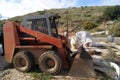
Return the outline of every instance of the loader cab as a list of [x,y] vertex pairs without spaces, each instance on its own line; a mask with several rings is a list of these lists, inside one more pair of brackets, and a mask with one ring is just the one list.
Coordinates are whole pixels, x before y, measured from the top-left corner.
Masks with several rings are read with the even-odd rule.
[[33,16],[31,16],[24,18],[23,22],[23,26],[29,28],[33,30],[38,31],[51,36],[58,37],[57,23],[58,23],[60,16],[56,15],[48,14],[50,15]]

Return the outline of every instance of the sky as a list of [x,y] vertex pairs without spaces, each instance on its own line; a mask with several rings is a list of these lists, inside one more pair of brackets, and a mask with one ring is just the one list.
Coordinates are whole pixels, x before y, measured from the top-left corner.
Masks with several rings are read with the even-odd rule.
[[0,19],[15,17],[15,16],[19,16],[29,13],[39,11],[46,9],[54,9],[63,8],[74,7],[89,6],[101,6],[112,5],[110,6],[115,5],[120,5],[120,0],[0,0]]

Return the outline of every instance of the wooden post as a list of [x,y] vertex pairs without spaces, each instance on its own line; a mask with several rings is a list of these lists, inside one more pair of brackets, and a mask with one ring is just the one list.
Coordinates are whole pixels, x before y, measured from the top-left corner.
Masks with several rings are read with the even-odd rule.
[[67,38],[68,36],[68,28],[69,30],[68,25],[68,9],[66,12],[66,16],[67,28],[66,32],[67,30]]

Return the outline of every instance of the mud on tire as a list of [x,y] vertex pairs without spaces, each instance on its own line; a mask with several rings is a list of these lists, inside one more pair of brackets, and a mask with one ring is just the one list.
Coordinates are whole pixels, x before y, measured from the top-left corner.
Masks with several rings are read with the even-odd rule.
[[27,72],[31,70],[34,65],[34,61],[33,57],[31,53],[26,51],[23,51],[16,53],[13,59],[13,64],[15,68],[19,71],[23,72]]
[[42,71],[46,73],[53,74],[58,74],[60,72],[62,65],[62,63],[60,55],[58,55],[58,53],[54,51],[47,51],[43,53],[42,53],[40,57],[39,58],[39,66],[41,70]]

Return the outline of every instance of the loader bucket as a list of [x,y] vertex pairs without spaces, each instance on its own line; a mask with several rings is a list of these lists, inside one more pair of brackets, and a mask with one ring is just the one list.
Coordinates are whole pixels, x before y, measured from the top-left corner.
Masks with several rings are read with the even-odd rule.
[[92,58],[86,50],[85,52],[85,49],[81,46],[78,50],[75,57],[74,58],[73,62],[71,66],[71,68],[68,75],[78,77],[89,77],[87,78],[91,77],[95,77],[95,75],[93,67],[93,63]]

